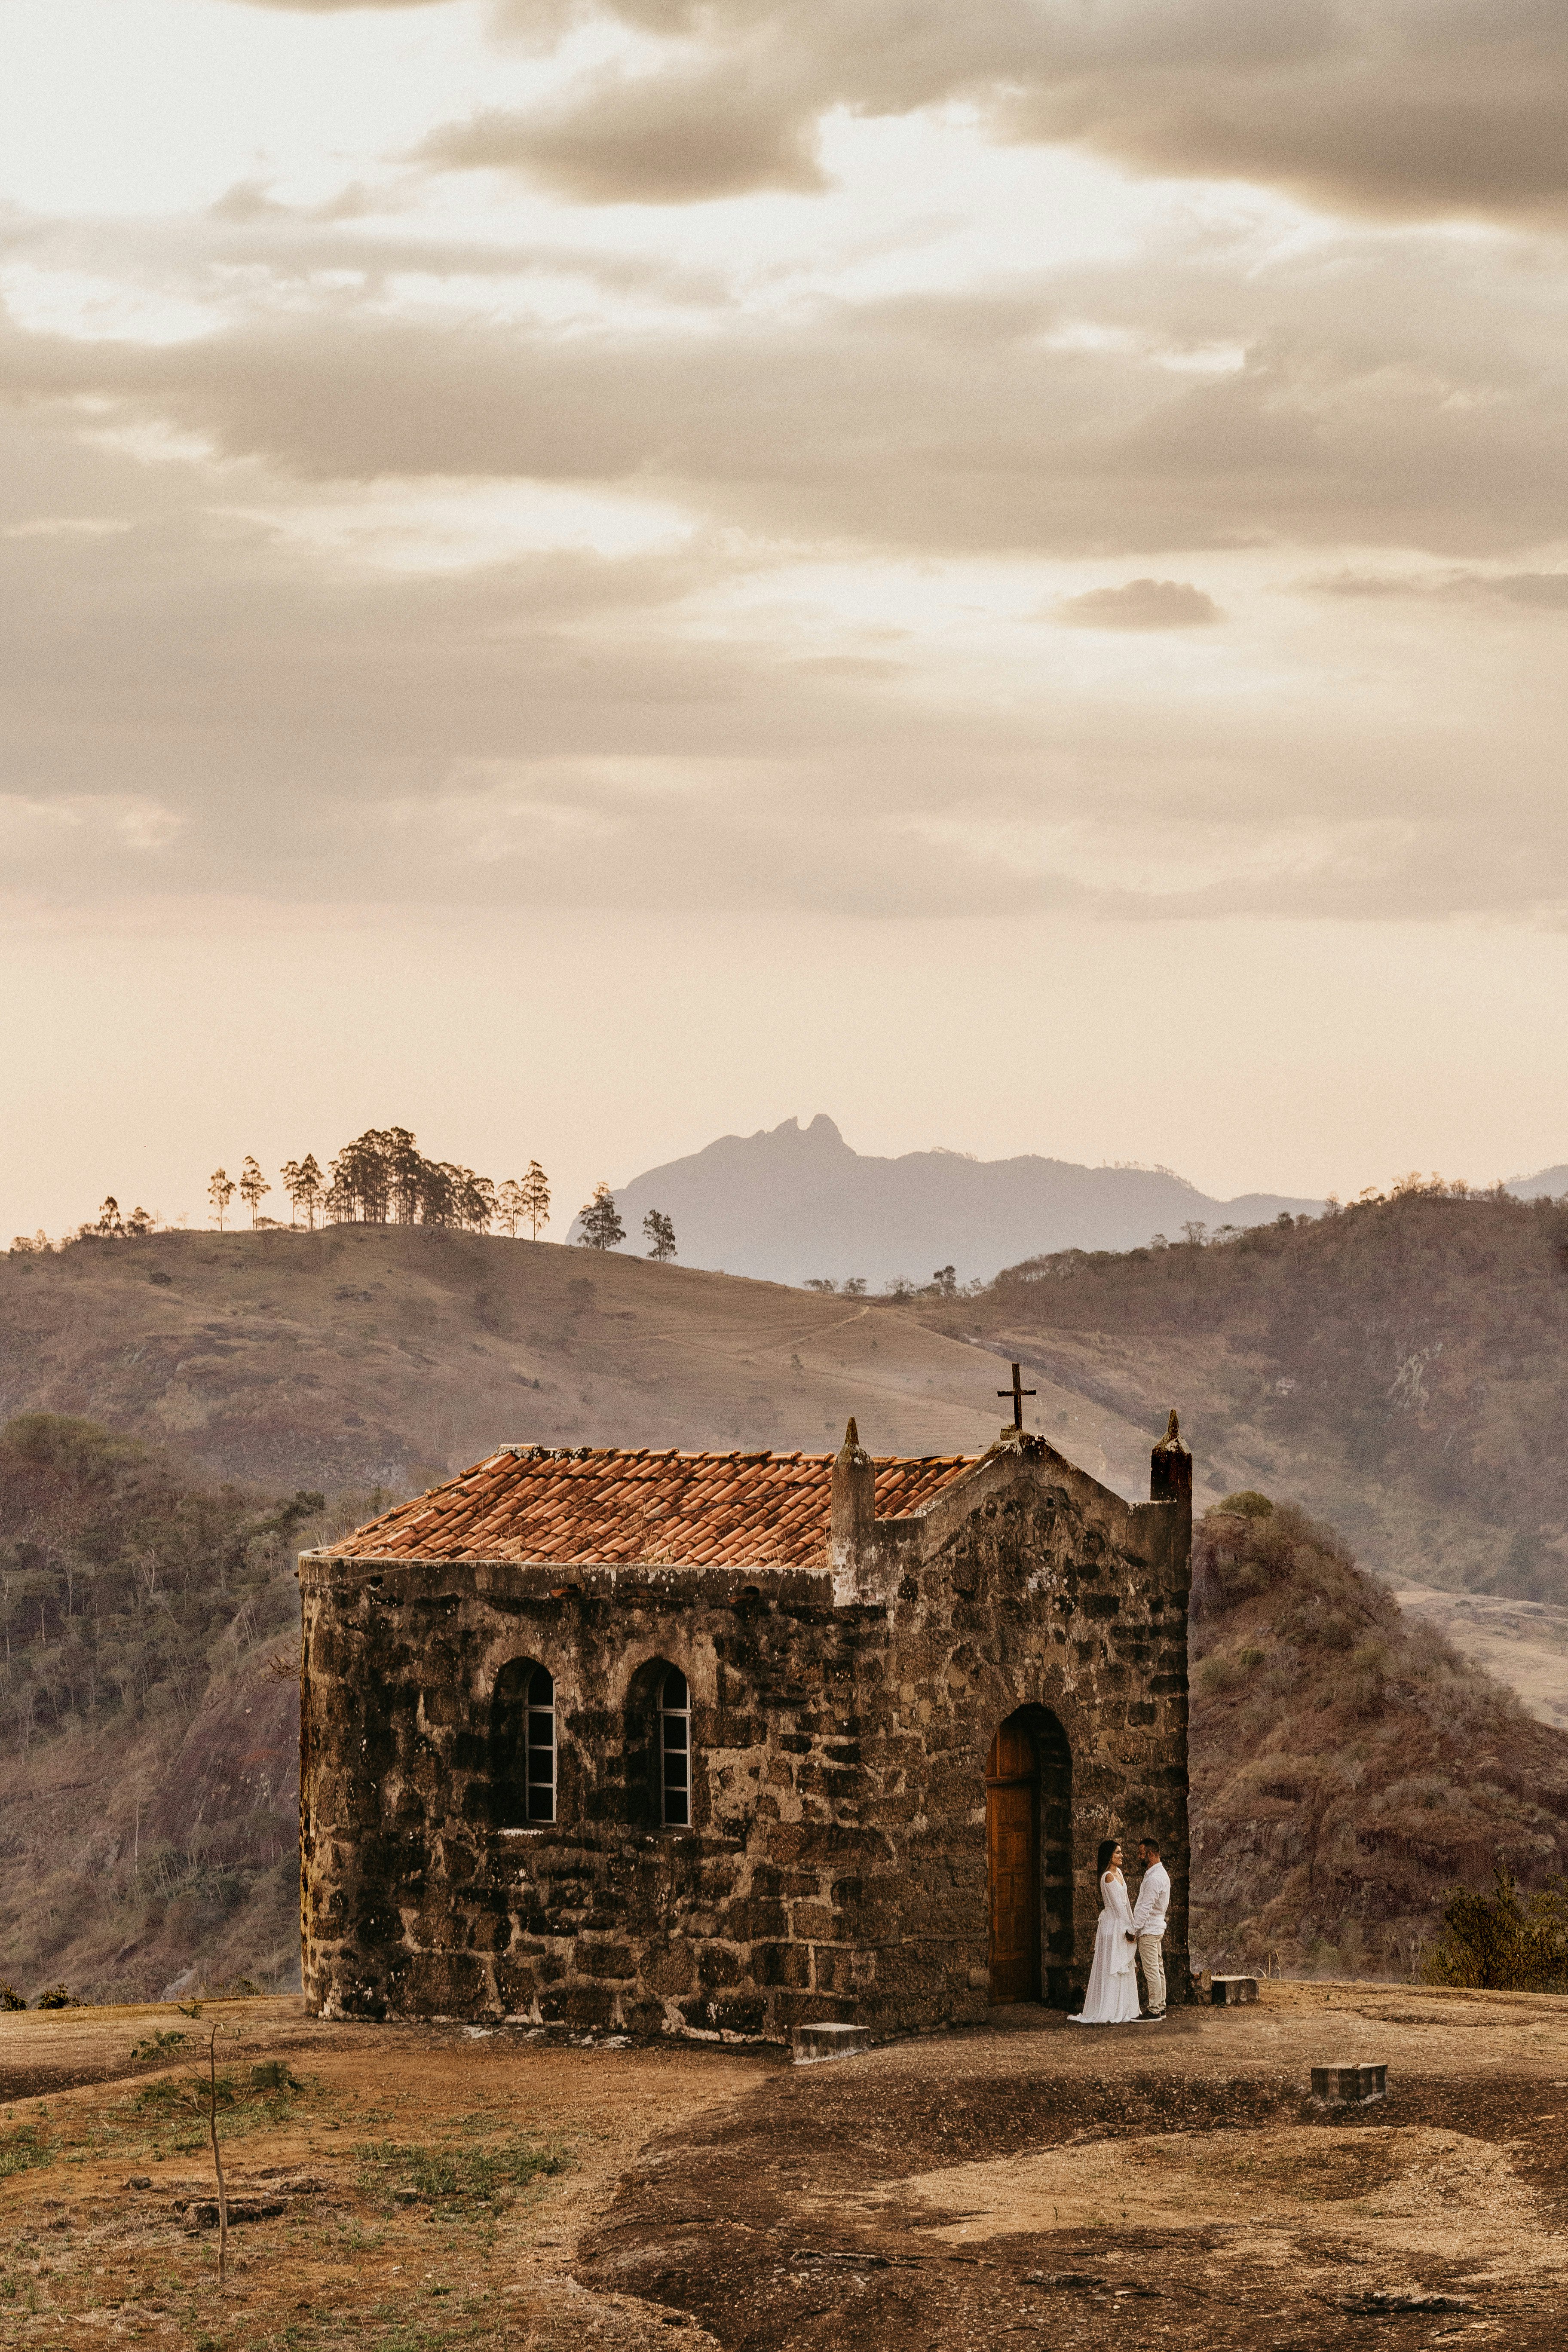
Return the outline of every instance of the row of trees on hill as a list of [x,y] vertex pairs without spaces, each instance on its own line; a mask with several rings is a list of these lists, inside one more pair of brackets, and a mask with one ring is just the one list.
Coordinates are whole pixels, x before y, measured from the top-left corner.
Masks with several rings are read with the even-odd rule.
[[[514,1238],[523,1229],[535,1241],[551,1221],[551,1183],[538,1160],[531,1160],[524,1176],[494,1181],[464,1166],[433,1160],[422,1153],[410,1129],[367,1129],[331,1158],[325,1172],[312,1152],[283,1164],[279,1181],[290,1205],[289,1228],[311,1232],[325,1223],[416,1224],[478,1233],[498,1230]],[[262,1213],[262,1203],[274,1189],[253,1155],[247,1155],[236,1180],[220,1165],[210,1177],[206,1193],[215,1223],[224,1232],[237,1196],[248,1210],[252,1227],[275,1227],[279,1222]],[[609,1187],[601,1181],[580,1213],[582,1245],[602,1251],[622,1246],[626,1234]],[[95,1220],[83,1223],[70,1239],[137,1240],[157,1231],[157,1221],[140,1205],[126,1217],[110,1194]],[[650,1257],[664,1264],[678,1255],[673,1221],[654,1209],[642,1221]],[[44,1233],[14,1239],[12,1250],[24,1253],[52,1247]]]
[[[284,1163],[280,1181],[291,1207],[290,1224],[312,1232],[319,1223],[363,1223],[427,1225],[481,1233],[497,1227],[513,1236],[525,1224],[533,1239],[550,1221],[551,1188],[540,1162],[531,1160],[523,1178],[507,1177],[498,1183],[463,1165],[433,1160],[421,1152],[412,1131],[394,1127],[367,1130],[342,1148],[324,1172],[313,1153]],[[222,1231],[237,1193],[249,1209],[252,1225],[274,1222],[260,1215],[260,1202],[273,1190],[254,1157],[247,1154],[237,1181],[220,1166],[208,1181],[208,1198],[215,1221]]]

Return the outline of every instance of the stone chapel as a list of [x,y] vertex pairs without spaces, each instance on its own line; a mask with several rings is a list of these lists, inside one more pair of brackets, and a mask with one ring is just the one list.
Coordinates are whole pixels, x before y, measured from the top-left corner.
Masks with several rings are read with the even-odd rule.
[[1174,1416],[1152,1454],[1151,1500],[1131,1507],[1037,1436],[1009,1426],[981,1456],[869,1457],[850,1423],[837,1456],[510,1447],[299,1562],[303,1601],[301,1775],[303,1985],[309,2010],[323,2016],[528,2021],[653,2032],[784,2040],[798,2024],[862,2023],[878,2035],[982,2020],[991,2004],[1081,2001],[1098,1915],[1095,1848],[1104,1835],[1160,1837],[1173,1884],[1165,1961],[1173,2001],[1187,1990],[1187,1633],[1192,1466]]

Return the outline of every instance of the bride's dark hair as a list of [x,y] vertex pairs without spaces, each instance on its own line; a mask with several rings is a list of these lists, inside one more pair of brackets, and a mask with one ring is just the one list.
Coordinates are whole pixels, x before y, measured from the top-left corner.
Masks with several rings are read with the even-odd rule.
[[1103,1877],[1121,1842],[1119,1838],[1111,1837],[1101,1841],[1098,1849],[1097,1866],[1097,1879]]

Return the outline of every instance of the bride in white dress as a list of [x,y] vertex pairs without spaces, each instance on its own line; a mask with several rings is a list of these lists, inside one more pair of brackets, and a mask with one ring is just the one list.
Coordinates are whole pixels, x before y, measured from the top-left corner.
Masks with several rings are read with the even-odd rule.
[[1110,1838],[1100,1843],[1097,1861],[1101,1905],[1095,1942],[1092,1967],[1083,2009],[1068,2021],[1089,2024],[1110,2024],[1137,2021],[1141,2012],[1135,1965],[1136,1945],[1128,1939],[1131,1927],[1131,1907],[1121,1871],[1122,1851],[1120,1843]]

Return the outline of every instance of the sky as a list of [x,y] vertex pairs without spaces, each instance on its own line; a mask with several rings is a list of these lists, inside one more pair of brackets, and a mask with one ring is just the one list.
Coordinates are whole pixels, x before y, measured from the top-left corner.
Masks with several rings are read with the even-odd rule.
[[1567,1160],[1568,717],[1568,15],[1552,0],[0,0],[0,1239],[86,1218],[105,1194],[200,1224],[212,1168],[330,1152],[369,1124],[500,1178],[539,1158],[556,1184],[558,1236],[587,1191],[735,1132],[827,1111],[855,1147],[1167,1162],[1211,1192],[1353,1192],[1416,1167],[1483,1181]]

